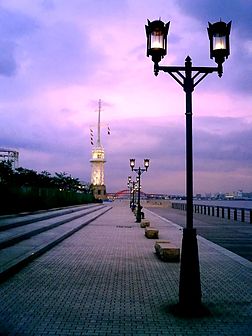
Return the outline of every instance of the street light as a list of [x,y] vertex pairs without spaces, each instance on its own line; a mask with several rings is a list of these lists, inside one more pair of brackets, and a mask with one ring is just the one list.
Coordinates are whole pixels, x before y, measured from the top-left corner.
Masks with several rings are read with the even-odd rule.
[[132,192],[132,180],[131,176],[128,176],[128,181],[127,185],[129,189],[129,205],[131,209],[132,206],[131,194]]
[[[201,289],[198,250],[196,234],[196,229],[193,228],[193,161],[192,138],[192,93],[197,85],[209,74],[216,71],[221,78],[223,71],[222,65],[228,57],[230,53],[229,38],[231,26],[231,21],[227,24],[221,21],[213,24],[209,23],[208,34],[210,42],[210,58],[214,58],[218,66],[216,67],[192,67],[191,57],[187,56],[185,60],[185,66],[159,66],[159,62],[167,53],[167,38],[170,22],[165,24],[160,19],[152,22],[148,21],[148,25],[146,26],[147,46],[147,56],[151,56],[154,63],[154,73],[157,77],[159,71],[163,71],[167,73],[181,85],[186,94],[186,191],[186,204],[187,208],[186,227],[183,231],[179,292],[179,303],[177,307],[179,312],[183,314],[197,314],[202,312],[201,297]],[[158,36],[159,43],[155,43],[154,36]]]
[[218,71],[219,75],[222,74],[222,64],[224,63],[225,59],[229,57],[230,51],[229,37],[231,28],[231,23],[230,21],[227,25],[225,22],[220,21],[213,24],[212,25],[209,21],[208,33],[210,42],[210,57],[211,59],[215,58],[215,61],[218,65],[219,70]]
[[150,159],[144,159],[144,168],[138,167],[140,168],[134,168],[135,166],[135,159],[130,159],[130,166],[132,170],[133,171],[134,171],[138,174],[137,178],[138,188],[138,196],[137,207],[136,222],[140,223],[141,221],[141,210],[140,197],[141,181],[141,177],[142,173],[148,170],[149,166]]
[[[136,184],[137,186],[138,184],[138,178],[136,181],[132,181],[130,178],[130,182],[128,179],[128,185],[127,183],[129,190],[130,188],[130,207],[132,211],[132,213],[135,209],[135,193],[137,190]],[[131,196],[132,193],[132,198]]]
[[136,181],[132,181],[132,212],[134,212],[135,208],[135,195],[137,182]]
[[160,20],[158,20],[151,22],[148,19],[148,26],[146,26],[147,42],[147,56],[151,55],[152,57],[153,62],[158,64],[165,55],[166,55],[167,51],[167,38],[166,38],[168,33],[170,22],[166,24],[164,23]]

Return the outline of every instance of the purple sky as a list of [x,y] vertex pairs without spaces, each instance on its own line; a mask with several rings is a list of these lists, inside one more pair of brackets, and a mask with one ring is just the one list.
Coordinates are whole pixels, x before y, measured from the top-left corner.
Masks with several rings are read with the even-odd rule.
[[[94,0],[1,0],[0,5],[0,147],[17,149],[20,154],[20,166],[38,171],[46,170],[51,173],[66,172],[85,181],[90,182],[90,159],[92,147],[90,143],[90,126],[96,124],[98,100],[102,99],[103,107],[101,119],[105,126],[102,130],[102,142],[106,153],[105,178],[108,192],[126,189],[128,175],[136,175],[129,170],[129,158],[135,158],[137,167],[143,164],[143,158],[150,158],[150,168],[142,177],[143,190],[147,192],[185,193],[185,95],[181,87],[168,75],[161,72],[157,78],[153,74],[153,63],[146,55],[145,26],[147,19],[171,21],[168,39],[168,56],[159,64],[168,65],[183,65],[187,55],[191,56],[194,66],[215,66],[214,61],[209,59],[209,42],[206,29],[209,21],[213,23],[221,19],[226,22],[232,20],[231,39],[231,55],[224,65],[224,73],[221,79],[215,74],[209,75],[196,89],[193,95],[194,187],[194,193],[235,191],[241,189],[246,192],[252,191],[252,23],[251,18],[252,4],[250,0]],[[107,135],[106,125],[110,125],[111,135]]]

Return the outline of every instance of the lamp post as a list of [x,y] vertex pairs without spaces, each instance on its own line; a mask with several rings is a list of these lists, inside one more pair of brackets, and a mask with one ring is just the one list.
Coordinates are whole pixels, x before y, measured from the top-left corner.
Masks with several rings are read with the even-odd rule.
[[130,166],[132,170],[133,171],[134,171],[138,174],[137,178],[138,188],[138,192],[137,207],[136,222],[140,223],[141,221],[141,212],[140,195],[141,181],[141,177],[142,173],[148,170],[149,166],[149,159],[144,159],[144,168],[138,167],[140,168],[134,168],[135,166],[135,159],[130,159]]
[[135,198],[136,184],[138,182],[133,181],[132,184],[132,213],[135,209]]
[[129,189],[129,203],[130,209],[132,206],[132,201],[131,197],[132,187],[132,181],[131,176],[128,176],[128,181],[127,185]]
[[[135,207],[135,198],[136,184],[138,184],[138,182],[132,181],[131,176],[128,176],[128,183],[127,185],[129,189],[130,193],[130,208],[132,209],[132,213],[134,211]],[[131,196],[132,193],[132,198]]]
[[218,67],[196,67],[192,66],[191,58],[187,56],[184,66],[159,66],[159,62],[167,53],[167,38],[170,22],[165,23],[160,20],[152,21],[148,21],[148,25],[146,25],[147,47],[147,56],[151,56],[154,63],[154,74],[157,76],[160,70],[167,73],[184,89],[186,96],[186,191],[186,204],[187,208],[186,221],[186,227],[183,231],[180,275],[178,311],[184,314],[196,314],[202,312],[201,297],[201,290],[198,248],[196,234],[196,230],[193,226],[193,160],[192,137],[192,93],[197,85],[209,74],[216,71],[221,78],[223,71],[223,63],[230,53],[229,38],[231,26],[231,21],[227,24],[221,21],[213,24],[209,23],[208,32],[210,43],[210,58],[214,58]]

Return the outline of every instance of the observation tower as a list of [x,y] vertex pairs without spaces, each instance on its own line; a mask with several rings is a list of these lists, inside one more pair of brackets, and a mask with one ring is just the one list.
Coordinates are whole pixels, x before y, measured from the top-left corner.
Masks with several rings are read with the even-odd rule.
[[[97,199],[107,199],[105,182],[104,175],[104,166],[106,161],[105,158],[105,152],[103,147],[101,143],[101,124],[100,120],[101,110],[101,100],[99,100],[98,107],[99,107],[98,112],[97,138],[97,142],[92,151],[92,158],[90,159],[91,165],[91,185],[93,192],[94,197]],[[91,135],[91,143],[93,146],[93,131],[94,130],[90,129]]]

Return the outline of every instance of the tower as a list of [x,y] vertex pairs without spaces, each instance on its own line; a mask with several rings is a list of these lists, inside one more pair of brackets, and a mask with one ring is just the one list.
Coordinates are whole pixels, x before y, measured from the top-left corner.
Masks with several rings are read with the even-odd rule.
[[[103,147],[101,144],[101,125],[100,121],[101,107],[101,100],[99,100],[98,108],[98,115],[97,136],[97,141],[96,145],[92,151],[92,158],[90,159],[91,165],[91,183],[93,191],[93,194],[96,199],[105,199],[107,198],[106,193],[106,188],[104,178],[104,165],[106,161],[105,158],[105,152]],[[93,144],[92,140],[91,139],[91,144]]]

